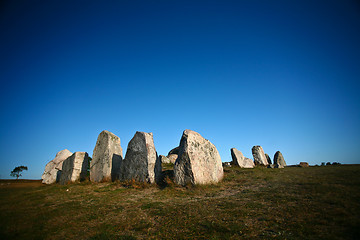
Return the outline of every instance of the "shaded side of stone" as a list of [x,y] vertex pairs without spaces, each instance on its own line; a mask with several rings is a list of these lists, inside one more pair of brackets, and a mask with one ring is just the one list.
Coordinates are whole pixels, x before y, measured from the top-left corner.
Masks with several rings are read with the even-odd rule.
[[85,180],[85,179],[87,175],[88,164],[89,160],[88,155],[86,152],[75,152],[72,156],[68,157],[63,163],[62,174],[61,172],[60,180],[60,184],[64,184]]
[[153,137],[152,133],[136,132],[134,136],[129,143],[124,160],[121,167],[121,180],[133,180],[143,182],[154,183],[158,182],[161,178],[161,172],[162,170],[160,158],[158,158],[156,150],[154,144]]
[[180,146],[179,146],[177,147],[176,147],[169,151],[168,156],[172,154],[174,154],[178,155],[179,153]]
[[272,163],[270,156],[266,153],[265,152],[265,156],[269,165],[273,164]]

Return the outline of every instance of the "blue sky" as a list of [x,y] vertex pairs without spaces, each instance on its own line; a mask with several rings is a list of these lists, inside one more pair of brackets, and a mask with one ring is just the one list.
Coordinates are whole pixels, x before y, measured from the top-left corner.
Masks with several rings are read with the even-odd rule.
[[153,132],[157,154],[165,154],[179,143],[183,129],[190,129],[198,132],[215,144],[223,161],[231,161],[230,148],[235,147],[251,158],[251,146],[261,145],[272,158],[277,149],[282,152],[288,164],[296,164],[303,160],[315,165],[323,162],[360,163],[360,5],[355,1],[245,1],[5,1],[0,7],[0,75],[1,85],[0,106],[1,110],[0,129],[0,178],[9,178],[10,170],[19,165],[26,165],[29,169],[22,178],[39,179],[47,162],[59,151],[66,148],[73,152],[86,150],[91,156],[98,134],[103,130],[108,130],[120,137],[124,156],[128,143],[136,131]]

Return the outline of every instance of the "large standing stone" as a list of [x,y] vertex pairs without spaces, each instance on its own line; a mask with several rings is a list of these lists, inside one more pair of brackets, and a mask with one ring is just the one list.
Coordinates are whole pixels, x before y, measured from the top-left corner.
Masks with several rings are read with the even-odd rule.
[[101,182],[114,180],[119,179],[120,169],[123,156],[122,153],[122,149],[120,143],[120,138],[108,131],[104,131],[99,134],[93,153],[93,158],[91,162],[90,169],[90,180],[94,182]]
[[66,159],[63,163],[60,179],[60,184],[67,184],[65,183],[80,181],[85,179],[87,175],[88,163],[89,162],[88,155],[86,152],[76,152]]
[[126,154],[124,160],[122,164],[121,171],[122,180],[134,180],[142,182],[154,183],[160,181],[162,169],[160,160],[157,156],[157,153],[154,144],[153,137],[153,133],[136,132],[134,136],[131,140],[128,145]]
[[252,150],[253,158],[254,156],[254,161],[255,165],[259,165],[266,166],[269,164],[267,160],[264,152],[262,147],[260,146],[253,146]]
[[178,159],[176,160],[174,168],[175,182],[180,185],[185,185],[189,183],[194,184],[204,184],[215,183],[221,181],[224,175],[223,171],[222,162],[219,154],[215,146],[209,141],[203,138],[199,133],[189,130],[184,130],[180,143],[179,154]]
[[265,152],[265,156],[269,165],[273,164],[272,163],[270,156],[266,153]]
[[253,168],[255,166],[253,161],[251,159],[247,158],[244,157],[241,151],[240,151],[235,148],[231,148],[232,164],[233,165],[238,166],[242,168]]
[[42,183],[49,184],[55,183],[55,182],[59,181],[60,176],[61,172],[60,171],[58,171],[62,169],[63,161],[67,159],[68,157],[72,155],[72,154],[69,150],[65,149],[63,150],[58,152],[53,160],[50,161],[45,167],[44,173],[42,175]]
[[286,163],[282,154],[280,151],[277,151],[274,156],[274,163],[277,168],[284,168],[286,165]]

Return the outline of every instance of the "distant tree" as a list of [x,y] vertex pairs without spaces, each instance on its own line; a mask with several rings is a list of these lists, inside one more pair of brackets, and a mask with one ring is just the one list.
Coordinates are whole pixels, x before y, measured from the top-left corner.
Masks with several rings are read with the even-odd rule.
[[326,163],[327,167],[328,166],[332,164],[329,162]]
[[321,166],[325,166],[325,162],[323,162],[322,161]]
[[17,167],[16,167],[11,171],[10,176],[15,177],[16,177],[17,180],[20,176],[22,176],[21,172],[24,170],[28,170],[28,167],[26,166],[19,166]]

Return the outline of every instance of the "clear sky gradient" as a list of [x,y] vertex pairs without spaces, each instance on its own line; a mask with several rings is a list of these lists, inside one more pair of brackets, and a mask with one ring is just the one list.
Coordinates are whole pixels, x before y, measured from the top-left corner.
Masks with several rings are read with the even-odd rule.
[[1,84],[0,107],[0,178],[10,178],[10,170],[19,165],[26,165],[29,169],[22,178],[40,179],[46,163],[55,157],[56,152],[66,148],[73,152],[85,151],[92,155],[98,134],[103,130],[108,130],[120,137],[124,156],[129,141],[137,131],[153,132],[157,152],[164,155],[179,143],[183,129],[195,130],[215,144],[223,161],[231,161],[230,148],[235,147],[250,158],[252,145],[261,145],[272,158],[277,149],[282,152],[288,164],[296,164],[303,161],[318,165],[322,162],[360,163],[360,4],[355,0],[330,1],[286,1],[135,1],[54,1],[2,1],[0,8],[0,78]]

